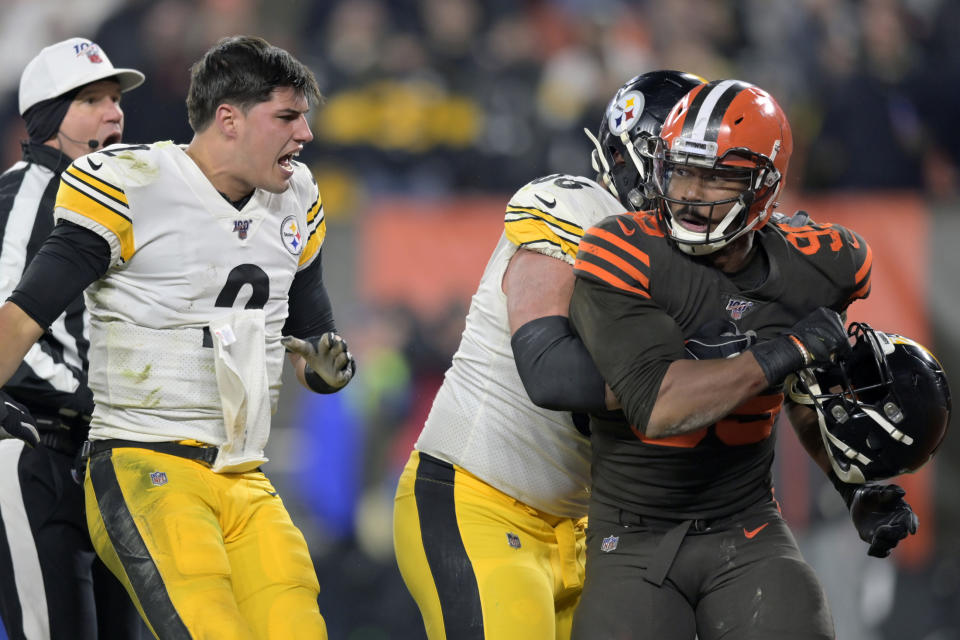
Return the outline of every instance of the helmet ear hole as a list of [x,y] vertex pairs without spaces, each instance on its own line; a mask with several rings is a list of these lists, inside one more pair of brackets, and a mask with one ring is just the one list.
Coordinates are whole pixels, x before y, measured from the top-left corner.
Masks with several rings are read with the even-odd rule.
[[869,449],[873,451],[877,451],[881,449],[885,443],[885,438],[879,436],[875,433],[869,433],[866,438],[866,444]]

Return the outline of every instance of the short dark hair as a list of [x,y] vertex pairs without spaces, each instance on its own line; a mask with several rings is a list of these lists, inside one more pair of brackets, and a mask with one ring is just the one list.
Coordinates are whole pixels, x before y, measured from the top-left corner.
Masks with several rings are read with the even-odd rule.
[[212,121],[219,105],[227,102],[245,111],[256,104],[270,100],[271,93],[277,88],[290,87],[300,92],[313,105],[322,99],[314,74],[302,63],[285,50],[271,45],[262,38],[250,36],[233,36],[222,39],[206,52],[202,58],[191,67],[191,81],[186,101],[189,122],[194,132],[203,131]]

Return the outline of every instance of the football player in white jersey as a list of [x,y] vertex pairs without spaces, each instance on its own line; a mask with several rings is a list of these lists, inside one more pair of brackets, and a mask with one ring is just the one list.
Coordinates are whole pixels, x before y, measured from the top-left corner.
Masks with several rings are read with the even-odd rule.
[[113,145],[75,160],[64,173],[54,209],[58,223],[0,313],[0,383],[8,378],[27,349],[72,298],[84,289],[90,317],[90,384],[96,404],[85,453],[87,522],[96,552],[123,584],[157,638],[326,638],[325,624],[317,606],[318,583],[306,544],[260,467],[276,403],[285,346],[301,383],[320,394],[336,391],[350,381],[356,366],[342,339],[335,333],[330,303],[321,279],[320,250],[326,229],[316,182],[295,156],[313,138],[304,114],[321,97],[312,73],[288,53],[257,38],[239,36],[219,41],[192,67],[187,106],[194,137],[189,144]]
[[403,473],[395,496],[394,539],[397,561],[406,585],[420,608],[429,639],[503,638],[548,639],[569,638],[573,611],[582,590],[584,571],[584,529],[589,491],[589,440],[586,413],[615,407],[617,403],[566,320],[574,279],[572,267],[583,231],[609,215],[642,208],[643,192],[634,164],[641,162],[633,141],[656,133],[673,104],[702,80],[689,74],[663,70],[638,76],[619,89],[605,113],[593,158],[599,182],[576,176],[551,174],[521,187],[507,205],[503,233],[488,263],[470,307],[462,340]]

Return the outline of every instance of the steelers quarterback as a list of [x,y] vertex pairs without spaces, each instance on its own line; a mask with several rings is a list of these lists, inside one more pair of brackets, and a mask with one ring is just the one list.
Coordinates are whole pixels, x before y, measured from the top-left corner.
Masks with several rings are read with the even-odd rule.
[[292,522],[277,492],[260,469],[277,399],[285,347],[303,385],[321,394],[336,391],[350,381],[356,366],[342,339],[335,333],[330,303],[321,280],[320,251],[326,229],[316,181],[295,157],[312,136],[304,114],[320,96],[313,74],[290,54],[258,38],[239,36],[218,41],[193,67],[186,107],[195,136],[189,144],[113,145],[75,160],[63,174],[54,209],[58,224],[0,312],[0,382],[8,379],[25,352],[69,301],[84,290],[90,317],[89,380],[96,406],[84,451],[87,522],[96,552],[120,580],[155,635],[160,638],[326,638],[326,628],[317,603],[319,585],[304,538]]
[[642,193],[634,163],[643,161],[632,150],[637,139],[656,134],[673,103],[702,81],[690,74],[661,70],[637,76],[622,87],[612,99],[602,122],[593,159],[599,182],[568,174],[539,177],[518,190],[507,205],[502,235],[488,263],[470,307],[462,339],[402,476],[395,496],[394,539],[397,562],[406,585],[419,606],[429,640],[448,638],[516,638],[551,640],[570,637],[573,612],[583,587],[585,522],[590,482],[587,413],[615,406],[615,400],[567,321],[577,247],[585,230],[607,216],[641,207]]

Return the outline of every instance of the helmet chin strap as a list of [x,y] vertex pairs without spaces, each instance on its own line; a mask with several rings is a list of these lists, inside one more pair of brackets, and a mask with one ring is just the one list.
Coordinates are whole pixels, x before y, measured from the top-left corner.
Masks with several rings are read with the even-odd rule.
[[645,165],[640,159],[637,151],[627,132],[623,131],[619,136],[627,151],[634,163],[635,168],[636,167],[641,179],[641,183],[646,183],[647,179],[645,172]]
[[870,417],[895,440],[909,446],[914,443],[913,438],[894,427],[885,417],[874,409],[864,405],[860,405],[861,410]]
[[615,198],[620,199],[620,195],[615,187],[611,172],[611,168],[602,150],[602,147],[599,141],[592,131],[585,127],[583,130],[595,148],[595,153],[591,154],[592,167],[598,174],[601,179],[599,180]]
[[[854,449],[829,432],[827,428],[822,408],[812,397],[822,394],[812,370],[806,369],[788,377],[785,384],[791,400],[799,404],[812,405],[816,411],[821,437],[825,447],[830,464],[834,472],[841,481],[852,484],[864,484],[866,479],[860,467],[854,464],[854,462],[869,466],[872,460]],[[841,468],[831,450],[831,444],[841,452],[848,462],[847,469]],[[798,386],[801,377],[809,393],[802,391]]]

